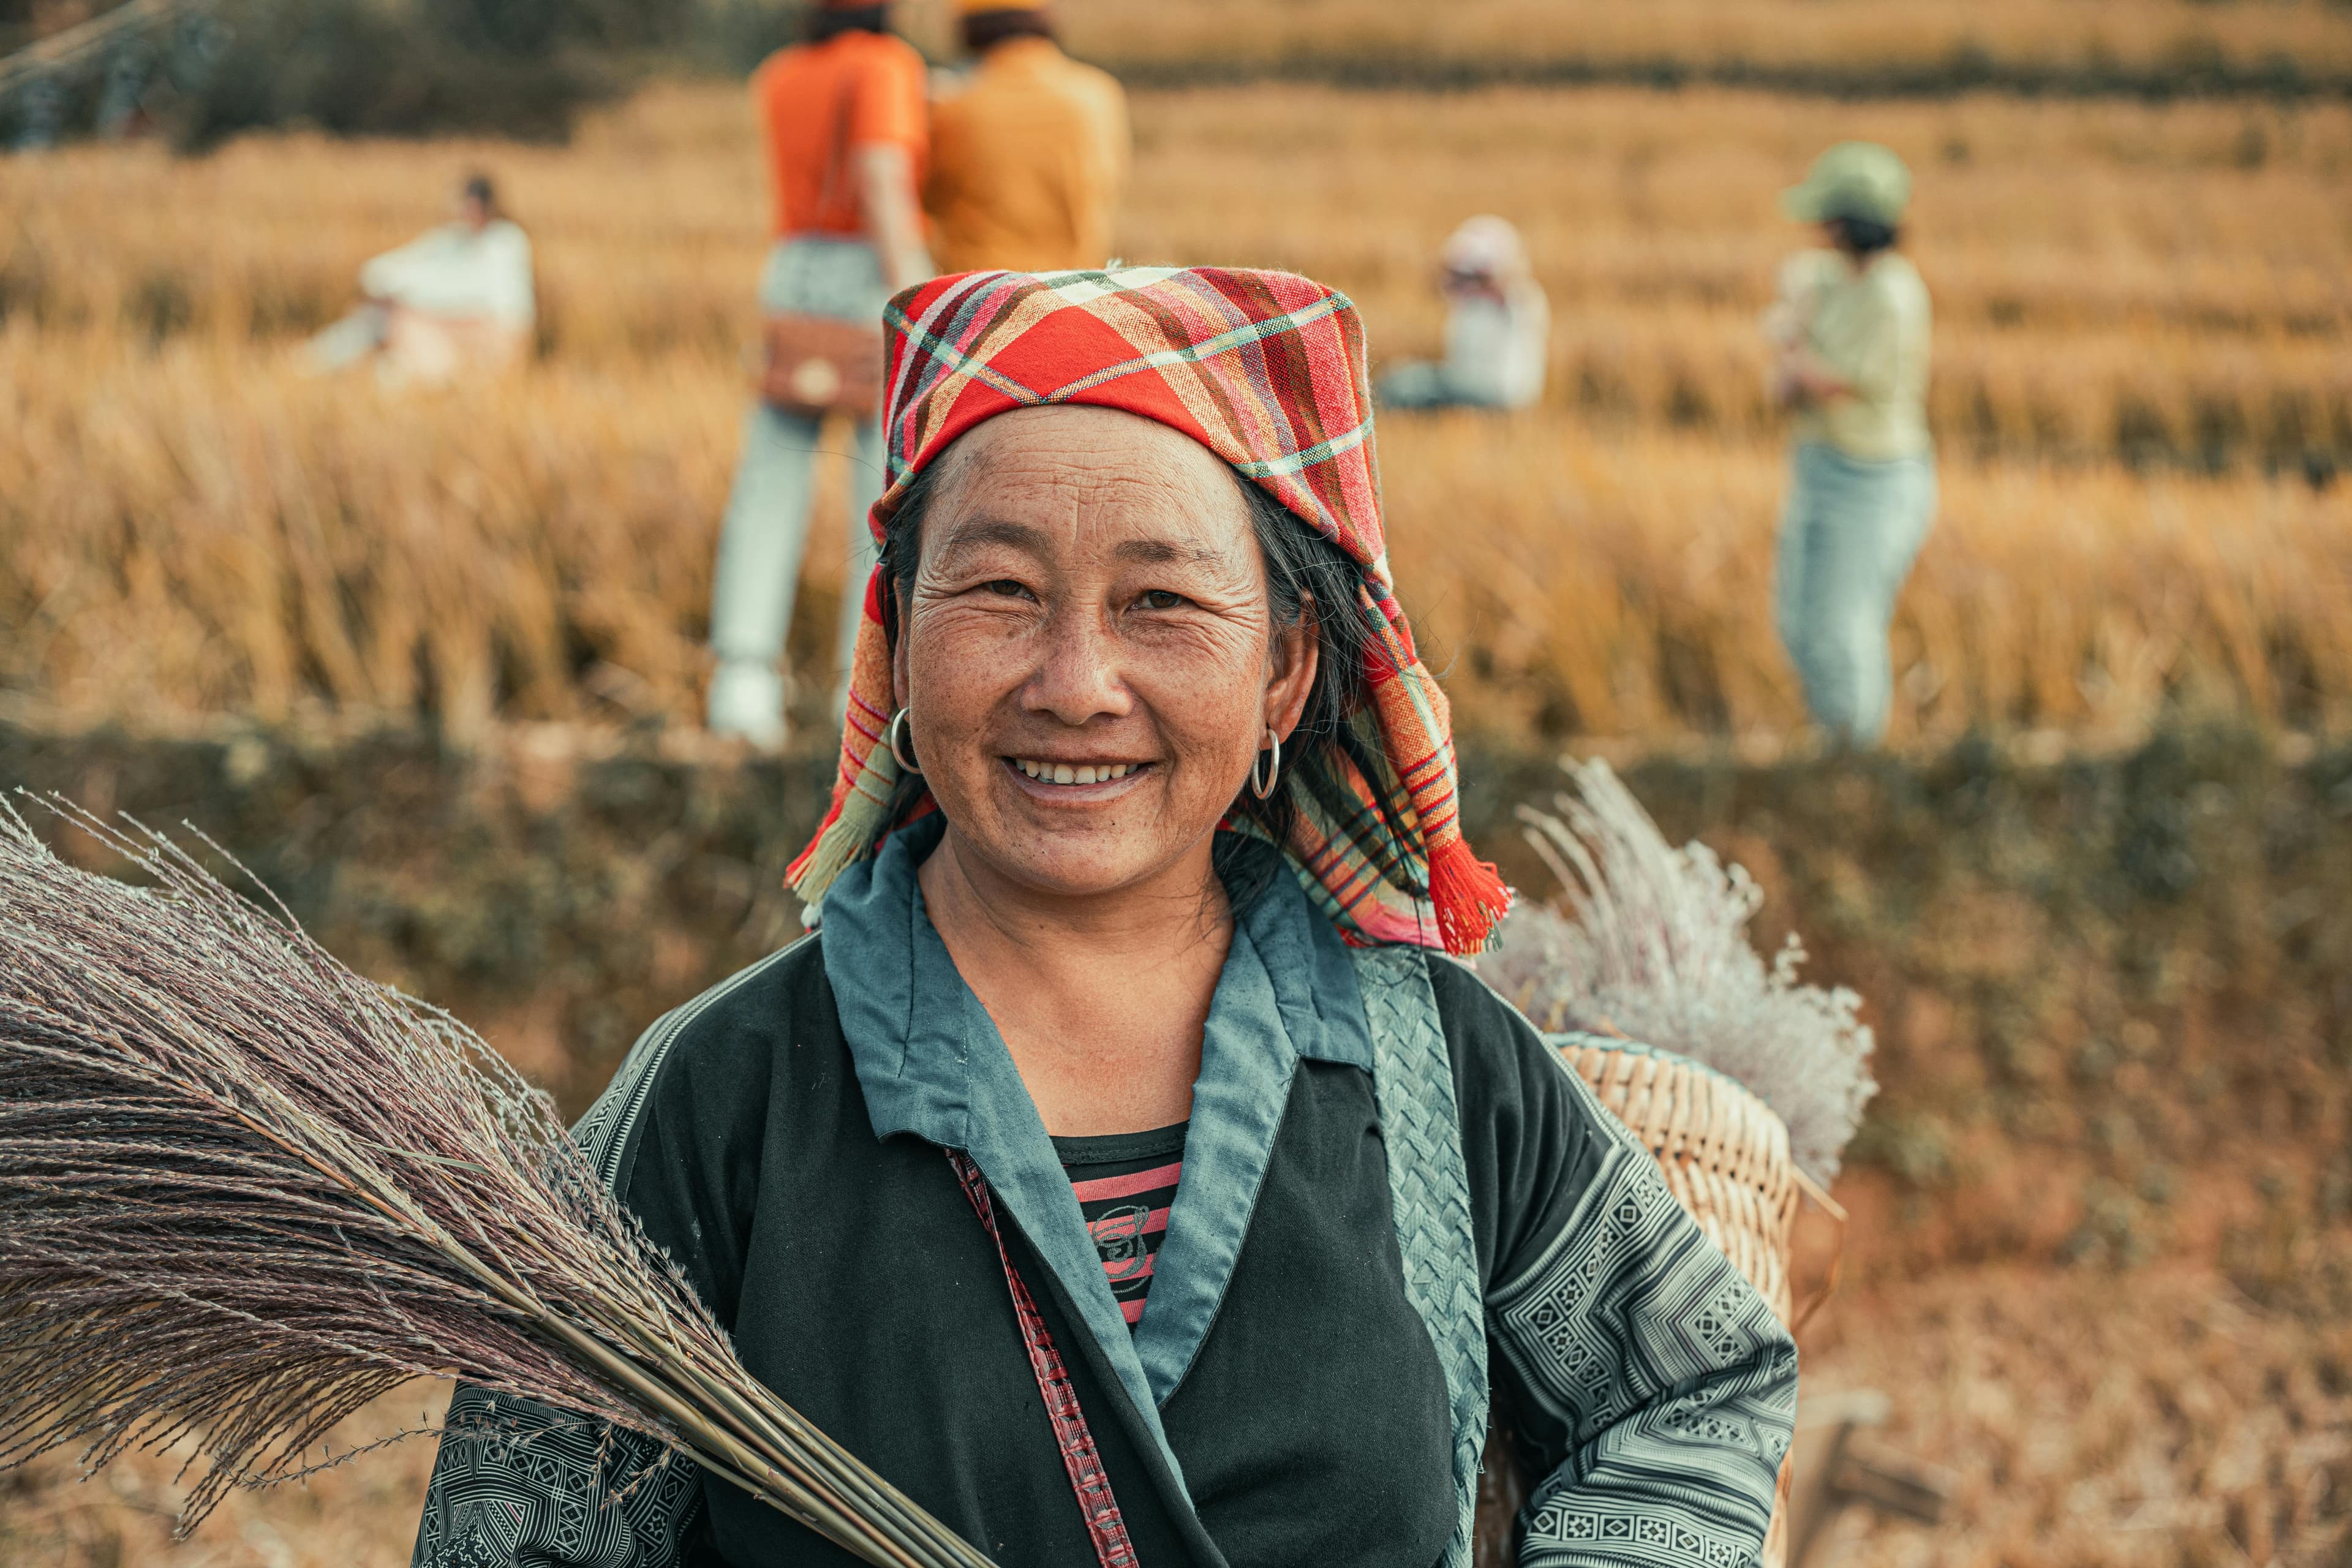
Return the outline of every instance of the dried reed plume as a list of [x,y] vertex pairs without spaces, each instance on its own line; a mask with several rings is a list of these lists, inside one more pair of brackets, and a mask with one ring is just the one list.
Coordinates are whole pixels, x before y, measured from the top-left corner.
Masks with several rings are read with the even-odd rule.
[[160,833],[110,827],[68,804],[43,803],[132,861],[154,885],[139,889],[60,862],[12,809],[0,816],[0,1468],[78,1443],[90,1469],[129,1449],[193,1438],[208,1465],[184,1506],[183,1534],[239,1484],[264,1484],[300,1473],[308,1447],[367,1401],[414,1376],[458,1377],[654,1437],[877,1565],[979,1568],[987,1561],[757,1384],[685,1280],[602,1185],[546,1100],[457,1021],[344,969],[283,910],[247,903]]
[[1483,971],[1542,1028],[1613,1030],[1707,1065],[1746,1085],[1788,1123],[1792,1158],[1826,1187],[1875,1087],[1866,1066],[1873,1033],[1855,1020],[1860,998],[1845,987],[1826,991],[1795,978],[1805,953],[1794,933],[1769,968],[1748,941],[1747,928],[1762,895],[1742,867],[1725,864],[1702,843],[1674,850],[1605,761],[1568,765],[1577,794],[1556,796],[1557,816],[1521,806],[1525,837],[1558,877],[1573,916],[1528,904],[1507,921]]

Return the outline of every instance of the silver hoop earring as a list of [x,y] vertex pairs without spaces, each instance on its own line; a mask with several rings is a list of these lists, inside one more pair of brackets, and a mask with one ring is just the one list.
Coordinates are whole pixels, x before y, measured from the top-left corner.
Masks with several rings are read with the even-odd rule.
[[1255,796],[1261,800],[1269,798],[1277,783],[1281,760],[1281,738],[1269,729],[1268,737],[1270,751],[1261,751],[1259,758],[1270,757],[1270,765],[1265,768],[1262,780],[1258,762],[1254,760],[1250,779],[1250,786]]
[[923,770],[909,755],[905,743],[905,728],[911,709],[903,707],[892,717],[886,732],[887,744],[894,759],[903,773],[919,775]]

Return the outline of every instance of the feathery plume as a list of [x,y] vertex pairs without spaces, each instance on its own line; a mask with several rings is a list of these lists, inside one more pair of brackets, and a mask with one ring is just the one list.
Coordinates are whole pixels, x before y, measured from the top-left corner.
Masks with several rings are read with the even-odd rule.
[[1848,988],[1824,989],[1798,981],[1805,952],[1794,933],[1769,967],[1749,942],[1746,930],[1763,896],[1743,867],[1725,864],[1702,843],[1674,849],[1605,761],[1566,764],[1576,792],[1555,796],[1556,815],[1520,806],[1523,835],[1559,879],[1567,912],[1529,903],[1508,918],[1480,971],[1543,1029],[1614,1032],[1701,1062],[1740,1082],[1764,1100],[1788,1125],[1792,1159],[1808,1174],[1826,1187],[1875,1087],[1867,1068],[1874,1035],[1855,1017],[1861,998]]
[[93,1469],[127,1449],[192,1439],[204,1461],[179,1525],[188,1531],[233,1488],[301,1474],[307,1450],[357,1407],[413,1376],[456,1377],[642,1433],[761,1498],[869,1563],[898,1568],[984,1568],[985,1559],[758,1384],[682,1276],[601,1184],[546,1098],[452,1016],[353,974],[304,932],[283,906],[248,903],[166,837],[51,800],[41,803],[132,861],[151,885],[139,887],[66,865],[12,808],[0,807],[0,1470],[74,1444]]

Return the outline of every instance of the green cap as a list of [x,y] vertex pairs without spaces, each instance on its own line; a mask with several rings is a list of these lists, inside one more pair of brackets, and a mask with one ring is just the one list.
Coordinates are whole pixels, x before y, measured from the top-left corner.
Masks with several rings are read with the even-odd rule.
[[1911,181],[1907,168],[1891,150],[1871,142],[1843,142],[1831,147],[1815,160],[1803,184],[1783,191],[1780,204],[1788,217],[1803,222],[1822,222],[1847,216],[1891,226],[1898,224],[1907,204]]

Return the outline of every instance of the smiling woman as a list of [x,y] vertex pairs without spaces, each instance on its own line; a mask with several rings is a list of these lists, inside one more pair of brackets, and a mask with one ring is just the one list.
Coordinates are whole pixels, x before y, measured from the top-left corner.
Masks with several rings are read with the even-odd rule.
[[[1507,1401],[1542,1483],[1518,1528],[1519,1563],[1748,1563],[1761,1548],[1794,1408],[1794,1350],[1769,1310],[1684,1214],[1648,1158],[1520,1016],[1439,950],[1478,950],[1506,897],[1459,836],[1448,715],[1387,577],[1360,328],[1343,297],[1282,273],[1142,269],[1110,274],[968,274],[901,294],[888,311],[890,464],[832,814],[792,873],[820,929],[656,1024],[580,1129],[604,1177],[685,1271],[763,1382],[1005,1564],[1465,1564],[1490,1401]],[[445,1445],[419,1538],[423,1563],[799,1563],[845,1561],[713,1477],[620,1488],[613,1507],[583,1508],[633,1456],[616,1433],[459,1392],[451,1426],[499,1436]]]
[[[1123,591],[1133,607],[1153,613],[1162,630],[1200,626],[1208,615],[1255,623],[1262,600],[1270,657],[1312,659],[1304,700],[1281,726],[1268,718],[1248,766],[1248,790],[1225,795],[1230,811],[1272,843],[1288,842],[1297,816],[1284,783],[1283,747],[1354,746],[1349,719],[1367,710],[1366,663],[1375,641],[1358,601],[1360,568],[1265,490],[1210,455],[1205,447],[1145,418],[1064,405],[1022,411],[993,423],[913,477],[895,500],[881,551],[892,590],[902,603],[916,595],[923,526],[950,475],[961,473],[961,457],[992,451],[992,432],[1003,427],[1013,441],[1052,450],[1072,420],[1097,462],[1124,447],[1129,460],[1115,468],[1149,505],[1174,514],[1159,537],[1129,537],[1111,547],[1123,564],[1144,574],[1161,574],[1165,586]],[[1011,763],[1039,782],[1079,786],[1126,774],[1135,763],[1112,763],[1108,775],[1098,766],[1016,755]],[[1008,535],[976,515],[959,520],[953,531],[960,550],[988,541],[1034,552],[1049,542],[1038,529]],[[1242,873],[1235,839],[1219,836],[1211,841],[1225,879]],[[921,779],[902,775],[899,816],[923,795]],[[1234,540],[1226,521],[1237,509],[1246,519],[1244,538]],[[1118,506],[1095,506],[1097,519],[1124,527]],[[1015,574],[993,586],[1035,596]],[[990,467],[1008,478],[1019,466],[992,459]],[[1171,693],[1181,689],[1163,677],[1154,683]],[[1360,773],[1375,766],[1370,756],[1357,755]],[[902,725],[913,720],[898,690]],[[1241,691],[1248,683],[1226,681],[1218,687]],[[968,511],[978,503],[962,495],[957,504]],[[1067,488],[1076,471],[1052,479]],[[1027,435],[1039,420],[1050,427]]]

